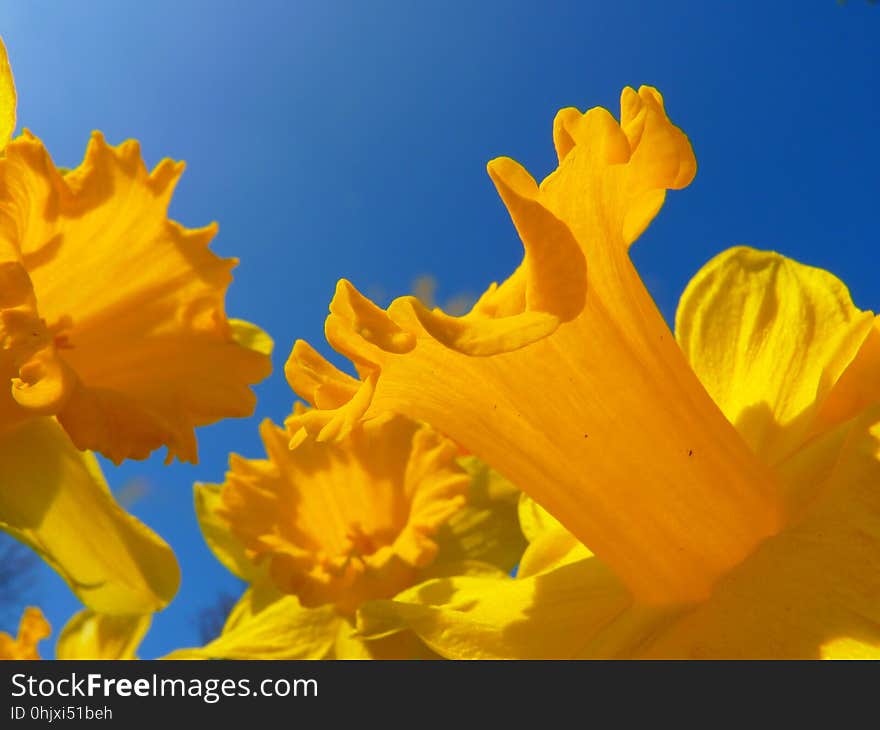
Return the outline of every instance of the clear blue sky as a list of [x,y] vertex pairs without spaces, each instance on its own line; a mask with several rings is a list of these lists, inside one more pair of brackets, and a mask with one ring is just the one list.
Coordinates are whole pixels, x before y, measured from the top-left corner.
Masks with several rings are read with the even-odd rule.
[[[489,158],[510,154],[541,178],[555,166],[550,126],[557,107],[603,105],[614,110],[623,85],[655,84],[664,93],[671,116],[691,136],[700,170],[690,189],[669,195],[666,207],[633,251],[642,276],[668,319],[689,276],[714,253],[737,243],[772,249],[833,271],[848,283],[859,306],[880,309],[877,257],[880,8],[861,0],[744,1],[732,3],[607,0],[564,2],[231,2],[183,0],[32,1],[0,4],[0,32],[5,38],[19,90],[19,122],[43,138],[59,165],[77,165],[91,130],[102,129],[111,142],[137,137],[150,166],[166,156],[188,161],[171,213],[187,226],[220,222],[215,252],[242,258],[227,300],[229,314],[261,324],[276,339],[275,374],[258,389],[259,406],[253,419],[227,422],[199,431],[201,464],[162,467],[162,456],[105,470],[114,489],[143,478],[150,488],[131,509],[173,545],[183,570],[179,596],[156,620],[140,654],[147,659],[197,641],[197,614],[221,593],[240,589],[204,546],[193,514],[191,484],[222,479],[229,451],[261,456],[255,425],[264,417],[283,419],[293,401],[281,369],[295,337],[323,344],[322,323],[336,280],[343,275],[382,299],[408,292],[415,276],[431,272],[440,282],[439,299],[463,292],[477,293],[515,268],[521,247],[484,170]],[[41,604],[57,632],[78,604],[61,581],[46,568],[25,600]]]

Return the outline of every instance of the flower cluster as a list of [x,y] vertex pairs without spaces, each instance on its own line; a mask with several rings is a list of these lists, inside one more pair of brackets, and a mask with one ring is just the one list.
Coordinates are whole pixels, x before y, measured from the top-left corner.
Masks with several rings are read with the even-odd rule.
[[[457,317],[408,295],[381,309],[345,280],[339,281],[324,328],[329,345],[353,365],[344,372],[304,341],[295,342],[284,372],[298,400],[284,424],[262,423],[265,459],[232,456],[224,484],[196,484],[195,507],[205,540],[220,562],[249,585],[217,638],[203,646],[179,649],[167,658],[827,658],[880,656],[880,333],[874,314],[856,308],[844,284],[832,275],[772,252],[737,246],[721,253],[697,272],[681,297],[672,333],[639,277],[628,251],[662,208],[667,192],[687,187],[697,171],[690,140],[670,120],[657,89],[623,89],[618,120],[603,108],[560,110],[552,126],[559,167],[540,183],[512,159],[494,159],[487,168],[525,248],[521,266]],[[114,148],[95,135],[79,168],[62,174],[37,138],[27,132],[7,145],[0,169],[0,375],[9,381],[0,401],[0,526],[33,547],[65,578],[84,605],[58,639],[58,657],[133,658],[155,612],[171,600],[180,577],[170,547],[113,502],[90,450],[117,462],[167,447],[169,459],[196,461],[195,427],[254,410],[250,386],[268,375],[271,340],[255,326],[227,318],[222,304],[234,262],[217,258],[207,247],[216,228],[189,230],[167,219],[165,210],[183,166],[167,161],[148,173],[133,141]],[[26,612],[17,640],[0,634],[0,656],[30,658],[50,629],[37,610]],[[5,58],[0,59],[0,130],[7,141],[14,127],[14,89]]]

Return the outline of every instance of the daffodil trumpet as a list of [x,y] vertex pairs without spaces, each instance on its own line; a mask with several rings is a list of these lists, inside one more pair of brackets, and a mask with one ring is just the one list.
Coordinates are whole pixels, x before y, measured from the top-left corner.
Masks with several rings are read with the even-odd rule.
[[857,309],[839,279],[773,253],[738,247],[722,253],[696,276],[681,299],[674,337],[641,282],[627,251],[661,208],[668,190],[686,187],[697,168],[689,140],[669,119],[658,91],[645,87],[622,91],[619,122],[603,109],[559,111],[552,130],[560,165],[540,184],[510,158],[493,160],[488,170],[526,248],[522,264],[504,283],[491,285],[468,314],[456,318],[403,296],[383,311],[343,279],[332,301],[324,332],[333,348],[353,361],[357,378],[339,371],[304,342],[296,342],[285,371],[295,392],[315,407],[286,420],[294,452],[306,443],[338,441],[363,424],[397,414],[428,423],[472,452],[529,495],[520,518],[530,541],[515,581],[487,576],[442,577],[358,609],[358,629],[366,638],[413,631],[440,655],[456,658],[688,656],[802,657],[864,655],[880,648],[880,501],[876,484],[880,349],[874,315]]

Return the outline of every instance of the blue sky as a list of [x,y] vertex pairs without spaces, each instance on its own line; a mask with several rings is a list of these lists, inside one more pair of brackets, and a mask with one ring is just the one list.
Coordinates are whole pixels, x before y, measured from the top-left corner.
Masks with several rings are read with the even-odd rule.
[[[147,659],[198,641],[197,615],[220,594],[241,589],[204,547],[192,509],[192,482],[222,480],[229,451],[261,456],[256,426],[265,417],[282,420],[293,401],[281,370],[294,339],[301,337],[323,347],[322,324],[335,283],[342,275],[381,300],[409,292],[416,276],[430,272],[439,282],[439,300],[461,293],[476,294],[511,272],[521,256],[521,246],[485,172],[485,162],[503,153],[519,160],[540,179],[555,166],[550,123],[560,106],[616,108],[621,87],[649,83],[663,91],[670,114],[693,141],[699,165],[697,179],[687,190],[671,194],[663,211],[633,250],[634,261],[668,319],[688,278],[713,254],[736,243],[772,249],[836,273],[849,285],[858,306],[880,309],[876,246],[880,160],[877,44],[880,37],[880,8],[861,0],[745,1],[735,3],[598,1],[562,2],[229,2],[185,0],[54,2],[0,4],[0,31],[7,45],[19,92],[19,123],[43,138],[59,166],[79,163],[91,130],[101,129],[112,143],[138,138],[149,166],[168,156],[189,163],[172,206],[172,216],[191,227],[218,220],[217,253],[242,259],[227,299],[229,314],[261,324],[276,339],[275,374],[258,388],[259,404],[254,418],[225,422],[199,431],[201,464],[162,466],[162,455],[105,470],[114,489],[142,479],[149,487],[131,509],[173,545],[183,569],[183,585],[173,604],[157,618],[140,654]],[[41,604],[57,631],[79,606],[62,581],[45,568],[23,602]]]

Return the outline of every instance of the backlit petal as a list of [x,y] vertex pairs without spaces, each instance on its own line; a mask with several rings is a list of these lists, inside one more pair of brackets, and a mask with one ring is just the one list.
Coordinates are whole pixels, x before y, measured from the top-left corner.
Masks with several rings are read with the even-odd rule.
[[438,550],[435,559],[423,572],[420,578],[424,578],[426,574],[434,575],[448,570],[448,566],[463,562],[472,561],[487,563],[508,573],[519,563],[526,544],[518,525],[517,506],[520,493],[506,480],[473,456],[463,457],[458,460],[471,478],[466,503],[441,526],[434,537]]
[[549,531],[530,544],[525,551],[517,571],[517,577],[525,578],[552,570],[566,564],[592,556],[591,552],[568,531],[561,527]]
[[58,638],[56,649],[56,659],[104,660],[135,659],[137,649],[149,629],[152,619],[151,614],[124,616],[111,616],[86,609],[78,613],[68,621]]
[[16,94],[14,82],[8,59],[7,52],[2,40],[0,38],[0,152],[4,148],[11,137],[16,125]]
[[334,648],[341,619],[330,606],[313,609],[304,608],[294,596],[285,596],[256,613],[248,615],[215,640],[202,647],[176,650],[164,659],[322,659]]
[[682,295],[676,318],[676,337],[702,383],[756,454],[769,464],[777,464],[794,451],[815,431],[816,418],[843,372],[853,360],[872,328],[873,314],[856,309],[844,284],[826,271],[797,263],[778,254],[738,246],[717,256],[698,272]]
[[258,571],[252,560],[246,554],[245,548],[232,532],[228,521],[217,512],[222,509],[222,484],[196,484],[194,488],[195,511],[204,540],[220,563],[236,576],[247,582],[251,582],[257,575]]
[[529,542],[517,570],[517,577],[522,579],[560,567],[565,564],[591,557],[590,551],[570,532],[557,520],[531,498],[523,494],[519,503],[519,522]]
[[31,547],[61,575],[84,604],[96,611],[109,614],[151,613],[165,606],[177,591],[180,575],[174,554],[166,543],[117,504],[106,485],[95,457],[76,449],[58,423],[52,418],[42,417],[31,420],[0,436],[0,527]]
[[661,627],[667,619],[665,612],[647,608],[635,608],[630,594],[615,576],[595,558],[588,558],[527,579],[512,579],[500,576],[456,577],[431,581],[414,587],[389,601],[373,601],[363,605],[358,614],[358,630],[368,638],[388,636],[405,629],[413,631],[439,655],[452,659],[555,659],[591,657],[624,657],[630,654],[647,635]]
[[247,588],[230,611],[224,624],[223,633],[227,633],[235,629],[240,625],[250,620],[253,616],[262,611],[270,605],[284,598],[286,594],[281,593],[270,580],[258,580]]
[[880,403],[880,318],[875,318],[871,329],[858,352],[826,398],[816,420],[813,433],[821,433],[838,424],[856,417],[872,405]]
[[844,659],[849,660],[876,660],[880,659],[880,645],[871,645],[857,640],[847,639],[836,639],[822,646],[821,655],[823,659],[836,660],[840,660]]

